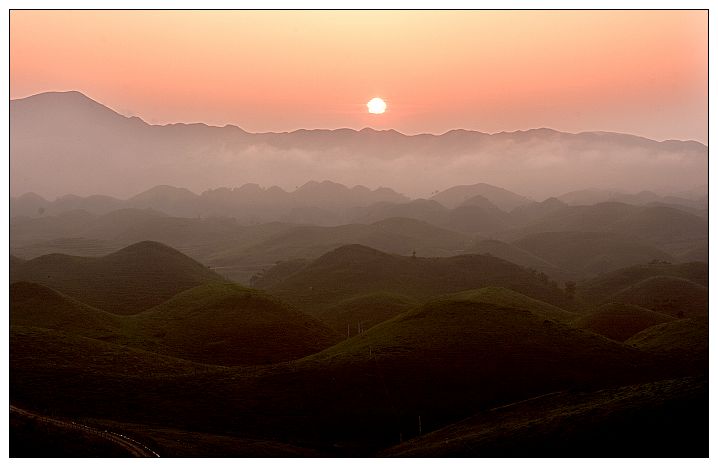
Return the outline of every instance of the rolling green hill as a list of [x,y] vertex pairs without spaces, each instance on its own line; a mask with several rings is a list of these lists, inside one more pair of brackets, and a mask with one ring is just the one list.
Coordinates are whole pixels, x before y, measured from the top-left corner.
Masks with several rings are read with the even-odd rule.
[[354,297],[338,302],[317,314],[317,318],[326,323],[336,331],[342,335],[350,337],[359,333],[361,329],[366,330],[379,323],[392,318],[416,305],[416,301],[406,296],[383,292],[377,292]]
[[379,292],[396,293],[419,299],[425,299],[438,295],[489,286],[503,287],[561,307],[571,307],[572,303],[558,287],[519,266],[495,257],[483,255],[467,255],[444,258],[427,258],[392,255],[361,245],[346,245],[324,255],[283,280],[268,287],[269,291],[311,313],[357,295]]
[[599,304],[606,301],[610,297],[628,287],[646,279],[656,276],[671,276],[689,280],[705,287],[708,287],[708,263],[694,262],[693,263],[671,264],[656,263],[636,265],[603,274],[582,284],[579,288],[579,296],[588,303]]
[[114,315],[88,306],[41,285],[24,282],[10,284],[11,327],[19,326],[37,330],[36,336],[39,340],[36,344],[38,358],[42,358],[46,340],[57,340],[61,334],[66,341],[72,338],[103,341],[99,345],[109,344],[126,347],[132,352],[146,352],[194,362],[225,366],[266,364],[296,359],[327,348],[339,340],[339,336],[324,324],[283,304],[264,293],[232,284],[213,283],[192,288],[145,312],[128,316]]
[[708,314],[708,288],[686,279],[669,276],[654,276],[627,287],[613,295],[610,299],[614,301],[633,304],[673,316],[678,318],[704,316]]
[[[69,355],[60,365],[42,358],[34,360],[11,356],[13,376],[11,394],[19,394],[27,405],[41,408],[51,406],[58,412],[175,427],[192,426],[192,431],[223,432],[232,431],[236,436],[269,437],[278,441],[320,447],[334,453],[369,453],[418,434],[417,419],[421,415],[424,430],[430,431],[487,408],[557,390],[598,387],[655,377],[651,361],[638,351],[602,337],[550,321],[532,312],[472,301],[443,298],[401,314],[321,352],[298,360],[270,366],[191,372],[176,376],[162,374],[131,377],[111,371],[100,372],[100,365],[114,365],[108,358],[88,365],[92,350],[84,349],[89,356],[75,363]],[[56,381],[52,391],[36,384],[39,377]],[[107,389],[121,385],[122,391]]]
[[637,306],[623,303],[607,303],[577,319],[573,324],[580,328],[586,329],[614,340],[622,342],[639,332],[654,325],[673,320],[674,317]]
[[121,317],[88,306],[47,287],[38,284],[26,282],[11,283],[9,289],[10,315],[10,326],[30,326],[50,329],[97,339],[105,339],[122,334],[124,330],[124,321]]
[[183,292],[169,300],[147,311],[132,317],[133,336],[139,345],[151,346],[152,351],[194,361],[231,366],[265,364],[291,360],[315,353],[330,346],[339,340],[338,335],[320,322],[283,304],[264,293],[234,284],[215,284],[202,285]]
[[530,311],[534,315],[566,324],[576,319],[579,315],[576,313],[567,311],[553,305],[529,297],[515,291],[499,287],[486,287],[481,289],[464,291],[448,296],[448,298],[456,300],[463,300],[472,302],[492,304],[498,306]]
[[11,271],[11,282],[28,281],[45,285],[91,306],[116,314],[133,314],[150,308],[168,299],[177,293],[204,283],[222,281],[220,277],[202,265],[172,248],[153,242],[141,242],[102,257],[78,257],[56,254],[42,256],[15,266]]
[[647,352],[669,355],[680,360],[687,359],[705,364],[705,369],[707,370],[709,351],[709,323],[707,317],[677,320],[655,325],[636,334],[626,341],[627,344]]

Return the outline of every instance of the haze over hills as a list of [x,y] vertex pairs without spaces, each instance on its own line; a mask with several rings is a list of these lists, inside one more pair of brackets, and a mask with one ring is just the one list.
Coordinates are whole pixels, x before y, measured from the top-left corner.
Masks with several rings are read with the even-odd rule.
[[[650,455],[648,438],[671,439],[702,430],[669,425],[666,420],[699,421],[706,405],[708,288],[707,147],[695,142],[663,141],[603,132],[571,134],[545,129],[492,134],[458,129],[441,135],[405,135],[392,130],[300,130],[283,133],[250,133],[230,125],[221,128],[200,124],[153,125],[121,115],[77,92],[43,94],[11,101],[11,194],[10,206],[11,402],[52,414],[132,428],[140,438],[169,453],[207,453],[216,445],[227,452],[353,455],[399,454],[505,454],[508,444],[516,455],[559,452],[558,433],[573,441],[577,454],[593,452],[595,443],[614,443],[606,452]],[[669,453],[699,453],[705,443],[692,439]],[[640,431],[636,445],[612,434],[631,435],[629,427]]]
[[[215,186],[234,186],[252,181],[260,184],[296,187],[311,179],[332,179],[348,185],[376,184],[393,187],[412,196],[424,196],[449,186],[474,183],[478,173],[483,180],[539,198],[597,185],[609,178],[615,190],[686,190],[706,183],[707,147],[697,142],[657,141],[628,135],[600,132],[572,134],[543,129],[491,134],[457,129],[441,135],[404,135],[392,130],[301,130],[285,133],[248,133],[234,126],[216,127],[199,124],[148,125],[137,117],[127,118],[77,92],[50,92],[11,101],[10,126],[12,195],[33,192],[48,196],[99,194],[126,197],[158,183],[186,187],[196,192]],[[71,166],[73,170],[57,174],[57,166]],[[637,170],[642,174],[640,185],[632,174]]]

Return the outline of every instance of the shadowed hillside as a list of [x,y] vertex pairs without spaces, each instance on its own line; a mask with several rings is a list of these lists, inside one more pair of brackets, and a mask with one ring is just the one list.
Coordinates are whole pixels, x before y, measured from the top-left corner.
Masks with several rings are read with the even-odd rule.
[[611,300],[637,305],[679,318],[704,316],[708,314],[708,288],[685,279],[669,276],[654,276],[632,285],[613,295]]
[[544,232],[524,237],[512,244],[535,255],[564,270],[571,271],[585,278],[612,271],[624,267],[655,261],[674,261],[671,256],[646,242],[619,234],[602,232]]
[[577,327],[582,328],[618,341],[624,341],[642,330],[661,323],[673,320],[673,317],[634,305],[619,303],[608,303],[578,318],[574,323]]
[[347,337],[359,334],[377,324],[392,318],[416,305],[416,301],[406,296],[384,292],[379,292],[353,297],[339,302],[329,307],[317,314],[317,318],[331,326],[335,331]]
[[516,265],[495,257],[482,255],[467,255],[444,258],[427,258],[392,255],[360,245],[347,245],[326,254],[275,284],[259,280],[256,287],[264,288],[310,312],[324,306],[328,306],[356,295],[380,291],[401,294],[420,299],[425,299],[435,295],[488,286],[504,287],[552,304],[571,307],[571,300],[553,284]]
[[587,206],[570,206],[552,212],[532,223],[512,233],[511,237],[516,239],[531,234],[545,232],[610,232],[642,240],[672,255],[678,255],[703,244],[707,237],[707,220],[684,211],[662,206],[636,206],[613,202]]
[[[482,409],[552,391],[575,387],[589,387],[650,378],[657,369],[650,369],[650,361],[636,351],[607,339],[547,320],[533,312],[452,298],[436,300],[375,326],[361,334],[305,359],[262,368],[204,372],[178,377],[124,379],[122,393],[97,391],[118,383],[111,361],[89,363],[66,360],[60,365],[42,359],[30,361],[22,354],[12,356],[13,392],[22,395],[22,399],[40,407],[50,404],[62,413],[87,414],[121,420],[150,421],[171,426],[192,425],[195,430],[230,430],[242,433],[334,447],[340,452],[357,452],[397,443],[401,434],[407,439],[417,434],[417,416],[421,416],[424,430],[430,431]],[[38,374],[53,378],[59,386],[52,395],[31,383]],[[80,383],[93,370],[93,387]],[[214,397],[206,397],[209,386]],[[181,385],[182,391],[169,391]],[[17,335],[14,345],[22,344]],[[102,364],[109,366],[99,374]]]
[[635,284],[655,276],[670,276],[689,280],[705,287],[708,287],[708,264],[701,262],[670,264],[657,263],[636,265],[603,274],[582,284],[579,290],[579,296],[588,302],[596,304],[605,302],[610,297]]
[[155,352],[199,362],[224,365],[241,365],[266,364],[296,359],[323,350],[338,341],[338,335],[317,320],[286,306],[268,295],[233,284],[207,284],[183,292],[158,306],[133,317],[132,325],[136,328],[134,339],[141,337],[140,344],[151,348]]
[[45,285],[94,307],[117,314],[133,314],[145,310],[166,300],[181,291],[204,283],[221,281],[220,277],[192,259],[171,248],[155,242],[141,242],[100,258],[78,257],[56,254],[39,257],[15,266],[11,271],[11,281],[29,281]]
[[382,452],[383,456],[398,457],[629,457],[635,456],[680,457],[708,456],[706,430],[708,418],[704,408],[708,400],[707,381],[695,378],[684,378],[606,389],[594,392],[573,391],[556,393],[486,411],[460,422]]
[[[114,351],[121,353],[122,345],[136,353],[149,352],[161,359],[165,356],[214,365],[234,366],[274,363],[303,357],[327,348],[339,340],[338,335],[322,323],[283,304],[264,293],[232,284],[215,283],[202,285],[180,293],[169,300],[145,312],[128,316],[117,316],[88,306],[41,285],[18,281],[10,286],[11,303],[10,312],[13,336],[37,336],[41,348],[46,348],[45,341],[69,343],[63,352],[72,352],[70,345],[72,339],[82,340],[84,346],[92,345],[91,340],[98,339],[97,345],[113,345]],[[35,330],[30,334],[20,332],[19,329]],[[41,358],[42,351],[36,350],[37,358]]]

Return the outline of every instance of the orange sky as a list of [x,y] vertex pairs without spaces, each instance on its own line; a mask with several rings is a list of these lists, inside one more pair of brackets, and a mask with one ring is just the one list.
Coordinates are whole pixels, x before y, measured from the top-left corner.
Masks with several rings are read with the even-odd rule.
[[[598,130],[632,133],[656,139],[707,139],[707,13],[702,11],[571,11],[334,12],[160,11],[12,11],[11,16],[11,98],[52,90],[78,90],[124,114],[139,116],[151,123],[182,122],[233,123],[249,131],[286,131],[301,128],[394,128],[405,133],[442,133],[455,127],[493,132],[543,127],[572,132]],[[373,96],[384,97],[390,110],[381,116],[367,114],[365,104]]]

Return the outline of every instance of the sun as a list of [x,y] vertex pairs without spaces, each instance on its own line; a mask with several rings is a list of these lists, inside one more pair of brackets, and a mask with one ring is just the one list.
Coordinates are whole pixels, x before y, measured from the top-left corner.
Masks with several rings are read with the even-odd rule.
[[386,110],[387,106],[386,102],[382,99],[378,97],[373,97],[367,104],[368,112],[372,114],[383,114]]

